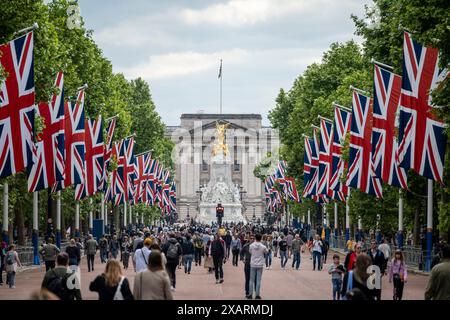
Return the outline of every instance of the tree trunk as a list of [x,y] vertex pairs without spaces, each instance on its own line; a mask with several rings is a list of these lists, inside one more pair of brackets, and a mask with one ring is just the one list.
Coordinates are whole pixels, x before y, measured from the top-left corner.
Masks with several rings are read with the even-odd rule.
[[25,233],[24,220],[24,216],[22,212],[22,202],[18,201],[15,206],[14,209],[14,216],[15,214],[14,225],[16,226],[17,230],[17,236],[18,244],[23,246],[24,244],[25,246]]

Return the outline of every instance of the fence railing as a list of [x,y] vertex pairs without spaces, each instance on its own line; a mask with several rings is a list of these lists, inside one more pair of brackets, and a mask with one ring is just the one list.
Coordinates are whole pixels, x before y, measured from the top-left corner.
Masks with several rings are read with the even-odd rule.
[[[32,246],[17,246],[16,250],[17,252],[22,265],[27,266],[33,265],[34,263],[34,247]],[[61,245],[61,249],[60,247],[61,252],[65,252],[66,248],[69,244],[69,242],[62,242]],[[40,255],[40,262],[43,263],[42,258]]]
[[[403,246],[402,251],[404,256],[405,262],[408,267],[419,268],[417,269],[422,270],[424,265],[425,259],[427,255],[427,251],[418,246]],[[332,234],[330,237],[330,247],[342,250],[347,252],[347,243],[345,237],[341,236],[335,237]],[[391,256],[390,254],[389,260],[391,260],[395,251],[400,248],[389,243],[390,248]],[[370,244],[366,242],[366,250],[370,249]]]

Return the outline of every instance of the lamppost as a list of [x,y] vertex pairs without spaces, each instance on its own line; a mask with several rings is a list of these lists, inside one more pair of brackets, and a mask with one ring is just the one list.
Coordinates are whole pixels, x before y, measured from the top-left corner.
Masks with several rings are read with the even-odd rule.
[[[243,194],[245,194],[248,192],[244,191],[243,190],[243,186],[240,185],[239,187],[240,191],[239,190],[240,195],[240,199],[242,207],[244,211],[244,216],[246,216],[246,207],[244,203],[243,202]],[[249,220],[248,217],[247,220]]]
[[252,219],[254,224],[256,222],[256,218],[255,211],[256,207],[257,206],[253,205],[253,216]]
[[199,190],[196,191],[196,192],[199,196],[197,204],[197,211],[195,216],[194,221],[197,221],[197,217],[200,211],[200,207],[199,207],[202,197],[203,191],[202,191],[204,186],[202,184],[199,189]]
[[186,219],[188,223],[190,219],[190,204],[187,204],[187,216]]

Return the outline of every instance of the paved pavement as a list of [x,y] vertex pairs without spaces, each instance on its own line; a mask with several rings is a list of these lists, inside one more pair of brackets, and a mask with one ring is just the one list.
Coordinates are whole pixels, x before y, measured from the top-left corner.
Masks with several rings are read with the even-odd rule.
[[[268,270],[264,269],[262,277],[261,293],[262,299],[284,300],[288,299],[295,300],[327,300],[332,299],[331,277],[327,273],[327,266],[332,262],[330,257],[322,271],[312,271],[312,263],[307,252],[302,257],[302,263],[299,271],[290,269],[292,260],[288,261],[287,270],[281,270],[279,258],[274,258],[273,269]],[[224,284],[215,284],[214,274],[210,274],[201,266],[194,266],[190,274],[185,274],[183,269],[177,269],[177,286],[174,299],[201,300],[226,300],[230,299],[238,300],[244,299],[244,274],[243,265],[240,261],[238,267],[233,267],[230,260],[224,265]],[[10,289],[4,285],[0,289],[0,300],[28,299],[32,291],[39,289],[44,275],[45,267],[41,267],[19,273],[16,277],[16,289]],[[83,299],[97,299],[97,293],[89,291],[89,283],[104,270],[105,265],[100,263],[99,254],[96,258],[95,271],[88,273],[85,258],[81,264],[81,286]],[[429,277],[411,273],[405,286],[404,299],[423,300],[425,288]],[[382,298],[386,300],[392,300],[392,286],[384,276],[382,283]],[[130,268],[125,273],[133,287],[135,272]]]

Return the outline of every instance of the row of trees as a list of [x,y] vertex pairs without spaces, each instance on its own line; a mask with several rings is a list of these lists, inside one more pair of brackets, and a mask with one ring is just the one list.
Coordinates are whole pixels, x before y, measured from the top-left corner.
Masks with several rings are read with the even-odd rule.
[[[356,34],[364,38],[362,47],[353,41],[331,44],[330,49],[323,54],[322,61],[308,66],[305,72],[298,77],[289,91],[281,89],[276,99],[276,106],[269,112],[269,118],[273,127],[278,128],[282,145],[280,155],[288,162],[290,175],[296,178],[299,189],[303,184],[303,162],[304,148],[302,134],[311,135],[311,124],[318,124],[317,115],[321,115],[333,119],[332,101],[347,107],[351,105],[350,85],[373,92],[373,67],[370,62],[371,58],[394,67],[394,72],[402,75],[402,61],[403,29],[409,30],[420,43],[440,49],[441,55],[441,67],[447,66],[450,60],[450,50],[448,24],[449,1],[439,0],[428,1],[410,0],[374,0],[374,7],[366,7],[365,17],[361,18],[351,15],[356,27]],[[398,226],[398,202],[399,192],[397,188],[383,185],[383,198],[379,199],[356,190],[352,190],[350,202],[350,220],[355,223],[360,215],[365,229],[376,229],[377,214],[381,214],[380,228],[383,233],[395,233]],[[411,172],[408,177],[409,192],[402,192],[405,200],[404,219],[405,229],[413,233],[417,244],[421,227],[426,224],[426,179]],[[444,186],[435,184],[434,193],[435,203],[434,224],[443,235],[450,231],[449,177],[450,159],[448,151],[445,164]],[[444,108],[437,109],[437,114],[449,124],[450,118],[450,85],[448,78],[433,94],[434,103]],[[301,204],[296,204],[291,207],[295,215],[303,214],[310,208],[312,213],[317,211],[317,205],[308,199]],[[343,226],[344,204],[340,202],[339,207],[341,226]],[[332,211],[332,205],[327,211]]]
[[[40,26],[34,33],[35,40],[34,59],[36,101],[48,101],[51,94],[54,78],[58,71],[64,71],[64,87],[66,97],[74,95],[78,87],[86,83],[89,87],[86,92],[85,109],[86,117],[96,118],[100,113],[104,119],[118,114],[117,124],[114,139],[118,140],[136,132],[135,154],[154,148],[153,157],[159,157],[166,168],[172,168],[171,153],[173,145],[169,139],[164,138],[165,127],[156,111],[148,84],[140,78],[129,81],[122,74],[113,72],[111,62],[107,60],[92,38],[93,30],[86,30],[82,17],[79,27],[68,28],[67,20],[71,17],[67,12],[70,5],[76,4],[76,1],[58,0],[46,4],[41,0],[17,0],[2,2],[0,13],[0,44],[14,39],[14,33],[37,22]],[[17,227],[19,242],[23,242],[26,228],[31,228],[32,216],[32,194],[27,192],[26,172],[8,178],[9,186],[9,207],[11,214],[10,225]],[[74,191],[70,188],[62,191],[62,230],[74,224]],[[55,202],[46,190],[39,193],[39,207],[40,227],[44,226],[47,218],[54,217],[56,210]],[[100,195],[96,195],[91,209],[87,198],[80,203],[80,217],[86,230],[89,209],[99,210]],[[145,213],[146,217],[154,219],[160,212],[156,209],[138,205],[137,210]],[[118,226],[119,213],[115,207],[115,221]]]

